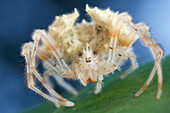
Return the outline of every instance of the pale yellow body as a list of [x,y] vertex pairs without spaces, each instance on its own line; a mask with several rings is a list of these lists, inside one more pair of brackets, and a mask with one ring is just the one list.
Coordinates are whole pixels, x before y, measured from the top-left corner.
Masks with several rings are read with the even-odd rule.
[[[25,56],[27,67],[27,75],[28,87],[30,88],[47,99],[55,103],[58,108],[60,105],[69,106],[74,106],[74,103],[67,100],[62,97],[56,92],[53,89],[48,77],[54,75],[57,82],[66,89],[74,94],[77,94],[77,91],[70,85],[64,81],[62,77],[67,78],[76,79],[80,79],[80,82],[85,86],[90,82],[94,83],[97,82],[96,88],[94,93],[96,94],[101,91],[103,76],[115,71],[125,60],[130,59],[132,66],[119,78],[122,79],[126,77],[126,76],[138,67],[135,54],[134,54],[132,46],[136,41],[137,39],[141,38],[146,45],[150,48],[155,60],[155,64],[151,73],[148,79],[143,87],[135,95],[135,97],[139,96],[145,89],[149,84],[155,74],[157,69],[158,75],[158,90],[157,99],[159,99],[161,94],[162,84],[162,73],[160,63],[163,54],[163,50],[161,48],[151,37],[149,33],[149,29],[146,25],[142,23],[136,24],[136,25],[132,23],[132,18],[127,13],[123,13],[113,12],[109,9],[103,10],[96,8],[89,8],[87,4],[86,9],[87,13],[91,16],[92,20],[91,22],[87,22],[84,20],[80,23],[76,23],[76,19],[78,18],[79,14],[75,8],[74,13],[60,16],[56,16],[55,21],[49,27],[48,32],[41,30],[35,30],[33,37],[34,43],[30,42],[24,45],[22,51],[22,55]],[[37,57],[44,61],[44,66],[46,70],[43,77],[37,72],[36,67],[36,57]],[[44,93],[39,89],[35,85],[33,74],[35,75],[48,91],[49,95]],[[71,65],[66,64],[71,61]]]

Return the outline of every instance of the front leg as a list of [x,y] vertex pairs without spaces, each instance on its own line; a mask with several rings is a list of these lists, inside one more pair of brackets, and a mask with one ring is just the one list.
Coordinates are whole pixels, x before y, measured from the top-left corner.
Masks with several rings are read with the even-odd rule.
[[49,78],[51,75],[58,84],[69,92],[73,94],[74,95],[78,95],[78,91],[70,84],[65,81],[64,78],[61,77],[61,76],[54,74],[56,73],[52,73],[49,71],[50,72],[47,71],[45,72],[43,77],[48,84],[50,84],[50,85],[53,89],[54,87],[50,80],[49,79]]
[[[64,71],[65,75],[68,75],[73,74],[72,70],[70,68],[66,63],[60,53],[56,44],[55,45],[55,40],[49,35],[48,34],[45,30],[37,30],[35,33],[39,34],[41,39],[43,42],[43,43],[49,50],[56,59],[59,64],[59,67]],[[42,55],[44,54],[43,52]]]
[[[50,87],[45,81],[40,74],[36,69],[36,61],[35,59],[37,54],[35,53],[37,53],[38,45],[40,38],[39,32],[35,32],[33,36],[34,41],[34,45],[33,43],[26,43],[23,47],[22,51],[22,55],[25,57],[27,69],[27,75],[28,87],[35,91],[37,93],[41,95],[45,98],[55,103],[55,104],[59,104],[65,106],[72,106],[76,105],[74,103],[69,101],[61,96]],[[42,84],[51,94],[55,96],[55,98],[48,95],[44,93],[34,86],[34,82],[32,85],[33,79],[33,75],[35,75],[35,76]],[[59,101],[60,100],[62,101]]]
[[102,87],[102,85],[103,75],[99,75],[97,85],[96,83],[96,87],[94,93],[97,94],[101,91]]
[[[114,28],[110,34],[110,42],[109,46],[110,45],[109,49],[109,53],[107,61],[107,63],[112,63],[112,65],[115,61],[116,50],[120,36],[120,32],[122,25],[126,23],[127,22],[131,21],[132,18],[126,13],[122,13],[118,15],[116,23],[114,24]],[[133,36],[131,35],[135,33],[132,33],[128,36]],[[129,46],[129,44],[124,44],[127,46]],[[128,38],[130,39],[132,38],[126,37],[128,40]]]

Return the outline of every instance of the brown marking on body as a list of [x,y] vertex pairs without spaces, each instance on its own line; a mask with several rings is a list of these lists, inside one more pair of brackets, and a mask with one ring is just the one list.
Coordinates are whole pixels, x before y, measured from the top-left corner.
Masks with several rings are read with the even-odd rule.
[[93,54],[96,55],[97,55],[97,51],[94,51],[93,49]]

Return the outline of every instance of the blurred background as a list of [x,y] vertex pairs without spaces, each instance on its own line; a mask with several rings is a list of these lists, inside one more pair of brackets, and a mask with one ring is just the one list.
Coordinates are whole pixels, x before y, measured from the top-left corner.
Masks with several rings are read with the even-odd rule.
[[[47,31],[48,26],[52,23],[56,15],[59,15],[72,12],[74,11],[74,8],[77,8],[80,14],[78,21],[79,22],[84,18],[89,21],[91,20],[85,11],[85,4],[89,4],[90,7],[94,7],[96,6],[102,9],[110,8],[111,10],[116,11],[124,12],[125,11],[132,15],[134,23],[143,22],[150,26],[151,30],[150,31],[155,40],[162,46],[165,51],[165,55],[170,55],[170,35],[169,37],[170,29],[170,1],[168,0],[120,0],[0,0],[0,91],[1,89],[0,98],[0,113],[12,113],[21,112],[45,101],[43,98],[28,89],[26,85],[24,70],[25,63],[24,58],[20,56],[21,47],[24,43],[32,40],[31,37],[32,32],[36,29],[46,29]],[[134,46],[134,50],[137,55],[139,63],[142,64],[152,60],[151,54],[147,48],[142,46],[138,40]],[[62,92],[63,88],[59,88],[59,92]],[[75,83],[74,86],[78,86]]]

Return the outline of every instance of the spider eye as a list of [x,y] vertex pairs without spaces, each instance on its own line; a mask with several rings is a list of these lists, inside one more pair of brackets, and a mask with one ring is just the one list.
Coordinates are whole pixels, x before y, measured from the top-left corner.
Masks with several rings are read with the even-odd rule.
[[91,57],[87,57],[89,58],[85,58],[86,63],[90,63],[91,61]]
[[90,63],[91,61],[92,60],[88,60],[87,62],[86,60],[86,63]]

